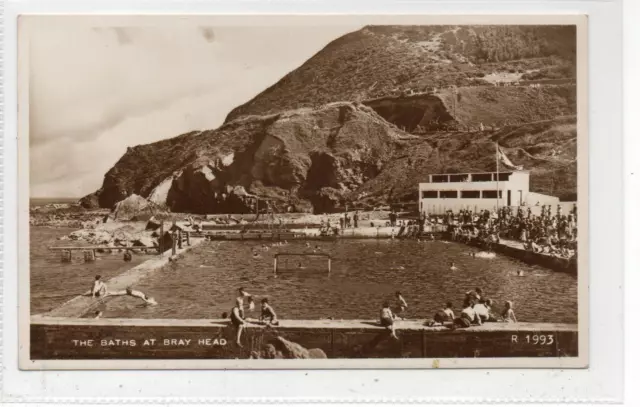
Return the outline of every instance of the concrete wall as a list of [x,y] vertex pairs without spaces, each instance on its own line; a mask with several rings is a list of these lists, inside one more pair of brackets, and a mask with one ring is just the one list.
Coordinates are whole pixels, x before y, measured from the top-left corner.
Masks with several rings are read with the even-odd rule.
[[[281,327],[267,328],[257,325],[249,325],[243,336],[243,349],[234,345],[234,330],[226,321],[212,320],[109,320],[51,319],[33,318],[31,328],[31,356],[32,360],[55,359],[198,359],[202,358],[219,359],[247,358],[251,351],[260,351],[264,345],[279,335],[308,349],[321,348],[329,358],[426,358],[485,357],[553,357],[578,355],[578,335],[576,326],[563,324],[494,323],[472,328],[453,330],[444,327],[430,328],[424,326],[422,321],[397,321],[399,341],[390,338],[388,332],[374,322],[358,321],[281,321]],[[72,341],[93,341],[92,346],[79,346]],[[155,339],[155,345],[144,345],[144,340]],[[114,344],[116,339],[127,343]],[[540,339],[544,335],[545,345]]]
[[[539,203],[539,205],[553,205],[552,212],[554,215],[556,210],[555,206],[559,205],[559,198],[547,195],[531,192],[526,196],[526,205],[534,206]],[[566,215],[568,212],[562,212]]]

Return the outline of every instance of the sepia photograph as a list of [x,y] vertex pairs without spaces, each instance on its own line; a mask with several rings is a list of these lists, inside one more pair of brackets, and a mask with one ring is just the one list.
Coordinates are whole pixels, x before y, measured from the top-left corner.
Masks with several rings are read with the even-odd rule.
[[321,368],[588,367],[588,302],[587,201],[586,18],[577,16],[312,16],[101,16],[21,15],[18,34],[20,198],[19,234],[29,243],[19,252],[21,369],[242,368]]

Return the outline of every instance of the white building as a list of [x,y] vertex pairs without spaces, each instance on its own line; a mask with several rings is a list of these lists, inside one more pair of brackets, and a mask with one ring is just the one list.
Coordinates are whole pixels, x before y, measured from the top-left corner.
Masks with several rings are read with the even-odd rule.
[[462,209],[479,210],[495,210],[496,206],[528,206],[555,205],[559,204],[559,198],[551,196],[530,192],[529,188],[530,184],[529,179],[530,175],[528,171],[514,171],[510,172],[463,173],[453,174],[433,174],[428,176],[427,182],[419,183],[419,208],[421,212],[436,213],[443,213],[448,210],[458,211]]

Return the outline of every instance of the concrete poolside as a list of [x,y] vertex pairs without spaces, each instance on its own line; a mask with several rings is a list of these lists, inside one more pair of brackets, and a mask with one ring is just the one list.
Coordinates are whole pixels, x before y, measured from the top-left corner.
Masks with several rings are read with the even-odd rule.
[[224,359],[247,358],[252,351],[258,352],[278,336],[299,344],[308,349],[322,349],[329,358],[467,358],[492,357],[578,357],[578,330],[576,324],[524,323],[494,323],[454,330],[444,327],[428,327],[420,320],[396,321],[398,340],[392,339],[387,330],[374,321],[350,320],[282,320],[277,328],[248,323],[242,337],[243,349],[235,345],[235,328],[226,320],[177,320],[103,319],[57,318],[34,316],[31,321],[31,359],[143,359],[147,358],[170,359]]
[[[109,292],[123,291],[128,287],[132,286],[167,264],[171,261],[172,250],[168,250],[158,256],[156,256],[120,274],[105,282]],[[75,297],[43,315],[50,317],[59,317],[68,318],[81,317],[109,299],[111,297],[97,298],[87,295],[83,295]],[[177,249],[176,254],[178,256],[197,246],[205,240],[193,238],[190,246],[185,246],[181,249]]]

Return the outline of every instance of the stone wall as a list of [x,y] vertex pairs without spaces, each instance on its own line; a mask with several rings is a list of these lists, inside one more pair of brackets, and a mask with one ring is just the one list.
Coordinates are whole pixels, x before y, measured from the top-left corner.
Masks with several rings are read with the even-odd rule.
[[578,355],[578,334],[576,325],[563,324],[495,323],[473,328],[452,330],[442,327],[427,328],[421,321],[398,321],[397,327],[398,340],[392,339],[387,331],[371,321],[281,321],[281,326],[273,328],[250,324],[242,336],[242,349],[235,344],[235,330],[225,321],[185,320],[111,320],[33,318],[31,328],[31,359],[223,359],[248,358],[252,351],[261,351],[267,343],[279,336],[308,348],[321,348],[329,358],[425,358],[486,357],[554,357]]

